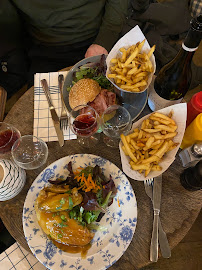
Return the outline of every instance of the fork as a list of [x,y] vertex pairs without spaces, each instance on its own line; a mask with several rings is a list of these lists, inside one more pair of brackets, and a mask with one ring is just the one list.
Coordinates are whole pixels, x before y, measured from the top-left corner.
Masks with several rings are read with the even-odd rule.
[[[167,258],[169,258],[171,256],[171,252],[167,238],[166,234],[163,229],[162,226],[160,219],[160,216],[158,220],[159,234],[159,241],[162,257]],[[154,180],[152,179],[147,179],[149,180],[144,180],[144,184],[146,193],[153,203],[153,184]]]
[[63,91],[64,77],[61,73],[58,77],[58,81],[60,93],[61,99],[61,106],[62,104],[60,119],[60,127],[63,131],[63,129],[67,129],[68,125],[68,117],[67,112],[65,108],[66,107],[64,102],[63,95]]

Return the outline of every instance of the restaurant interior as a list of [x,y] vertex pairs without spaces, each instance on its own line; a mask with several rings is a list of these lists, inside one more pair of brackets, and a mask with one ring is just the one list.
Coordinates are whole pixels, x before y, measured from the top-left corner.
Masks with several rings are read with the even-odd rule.
[[[170,258],[159,257],[157,262],[144,263],[146,264],[144,266],[136,268],[131,268],[131,270],[135,269],[146,270],[171,270],[169,269],[178,270],[197,270],[202,269],[202,234],[201,232],[202,216],[201,210],[193,223],[190,229],[183,238],[182,240],[178,241],[178,244],[173,244],[174,247],[171,252],[172,254]],[[8,98],[5,90],[0,84],[0,122],[7,122],[10,116],[16,109],[16,105],[30,89],[30,85],[26,83],[18,89]],[[182,101],[188,103],[194,95],[202,91],[202,41],[201,41],[198,48],[193,57],[191,65],[192,73],[192,78],[189,90]],[[16,241],[4,224],[0,218],[0,255],[13,245]],[[120,259],[123,266],[122,268],[119,264],[117,269],[125,269],[125,267],[133,267],[128,265],[129,255],[126,259],[124,256]],[[0,269],[4,270],[11,269],[18,269],[16,268],[4,268],[2,257],[0,257]],[[176,44],[177,48],[181,45],[182,41],[174,38],[171,42]],[[159,3],[168,2],[165,0],[158,0]],[[27,269],[45,269],[47,268],[28,268]],[[87,148],[86,153],[91,153],[91,151]],[[176,231],[172,233],[177,235],[177,228]],[[184,220],[185,226],[188,220]],[[82,150],[81,149],[81,154],[86,152]],[[105,146],[111,151],[109,146]],[[4,157],[0,155],[0,160]],[[147,1],[151,3],[156,1]],[[167,235],[169,241],[169,232]],[[202,4],[201,6],[201,14],[202,12]],[[73,149],[77,149],[75,145]],[[138,225],[138,217],[137,219],[137,227]],[[46,263],[45,267],[49,267]],[[129,253],[132,253],[131,248]],[[193,193],[195,191],[188,191]],[[73,154],[72,150],[70,154]],[[179,152],[176,155],[177,158]],[[185,0],[184,2],[189,2]],[[193,1],[188,1],[192,3]],[[115,263],[114,267],[116,267]],[[64,265],[61,269],[63,269]],[[137,204],[138,206],[138,199]]]

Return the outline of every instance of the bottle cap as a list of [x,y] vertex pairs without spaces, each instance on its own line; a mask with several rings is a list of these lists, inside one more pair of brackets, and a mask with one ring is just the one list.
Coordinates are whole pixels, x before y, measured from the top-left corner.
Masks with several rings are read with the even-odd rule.
[[184,135],[180,148],[183,149],[197,142],[202,141],[202,113],[201,113],[197,115],[197,116],[186,129]]
[[191,150],[191,152],[194,156],[199,158],[202,157],[202,142],[197,144],[192,145]]
[[197,93],[192,97],[191,102],[193,107],[197,110],[202,112],[202,91],[201,91]]

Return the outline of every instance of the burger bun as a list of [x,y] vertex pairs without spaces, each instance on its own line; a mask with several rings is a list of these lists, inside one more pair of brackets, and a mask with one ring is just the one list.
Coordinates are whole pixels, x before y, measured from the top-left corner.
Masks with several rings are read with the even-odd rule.
[[99,85],[96,81],[92,79],[86,78],[87,79],[82,79],[75,83],[71,89],[69,95],[69,104],[72,109],[76,107],[76,106],[83,105],[87,104],[88,102],[92,102],[100,92],[101,91],[101,87]]

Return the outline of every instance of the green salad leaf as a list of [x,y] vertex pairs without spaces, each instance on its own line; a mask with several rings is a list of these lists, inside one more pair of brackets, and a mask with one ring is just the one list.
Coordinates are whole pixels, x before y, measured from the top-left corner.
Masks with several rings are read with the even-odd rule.
[[[111,177],[107,180],[98,165],[94,166],[96,167],[88,166],[81,170],[77,176],[82,176],[83,174],[86,180],[91,173],[94,183],[100,187],[100,189],[97,189],[96,192],[91,190],[90,192],[80,191],[83,197],[83,200],[81,204],[71,208],[72,204],[73,205],[71,201],[69,201],[69,206],[70,211],[68,211],[70,218],[78,221],[82,226],[87,226],[94,222],[99,220],[105,214],[105,210],[112,201],[116,193],[115,185]],[[82,187],[83,183],[80,183],[81,188]],[[62,221],[63,219],[62,215],[61,217]]]
[[79,67],[73,74],[72,81],[72,85],[69,87],[67,87],[67,91],[70,91],[72,86],[81,79],[88,78],[92,79],[98,82],[98,83],[101,87],[102,88],[109,90],[111,90],[113,89],[113,85],[111,83],[106,77],[105,75],[106,71],[106,67],[105,58],[101,57],[101,59],[99,63],[92,63],[88,64],[88,63],[84,65]]

